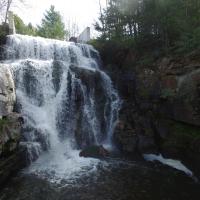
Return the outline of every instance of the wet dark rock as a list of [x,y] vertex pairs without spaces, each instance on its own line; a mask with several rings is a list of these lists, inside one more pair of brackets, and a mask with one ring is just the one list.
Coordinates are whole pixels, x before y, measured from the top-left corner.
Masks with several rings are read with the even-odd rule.
[[24,154],[23,150],[19,148],[19,143],[21,136],[21,117],[19,114],[15,113],[11,113],[7,116],[3,118],[5,119],[0,119],[0,185],[1,185],[10,178],[10,176],[17,172],[25,166],[25,161],[23,158],[23,154]]
[[72,37],[68,40],[71,42],[73,42],[77,43],[77,37]]
[[0,157],[4,157],[8,156],[14,152],[18,145],[20,139],[21,129],[21,125],[19,120],[18,119],[18,114],[16,114],[12,113],[5,118],[4,119],[0,119]]
[[60,88],[60,84],[61,80],[60,79],[62,78],[61,74],[63,73],[62,66],[62,65],[59,61],[55,60],[54,60],[53,64],[52,79],[52,81],[56,92],[57,94]]
[[26,166],[25,160],[23,159],[24,153],[25,152],[21,149],[15,147],[14,151],[11,152],[13,153],[8,155],[10,156],[6,156],[2,158],[0,158],[0,186],[1,186],[7,182],[11,177],[17,173],[23,168]]
[[105,157],[109,155],[109,153],[102,145],[98,146],[96,145],[92,145],[87,147],[86,147],[80,152],[79,156],[82,157],[88,157],[101,158]]
[[1,47],[6,44],[6,37],[9,33],[9,29],[8,24],[4,24],[6,23],[0,25],[0,61],[1,59],[2,53],[1,55],[2,51],[1,53]]
[[[200,65],[199,52],[194,52],[184,57],[170,57],[159,59],[152,63],[140,65],[136,64],[128,54],[124,60],[119,64],[113,61],[107,64],[106,68],[110,73],[115,85],[118,90],[123,101],[122,108],[119,114],[119,122],[116,127],[114,135],[114,139],[117,146],[125,153],[129,153],[134,154],[138,152],[143,153],[150,153],[161,152],[171,157],[184,160],[193,164],[199,169],[200,165],[195,163],[199,163],[198,154],[199,149],[197,145],[200,137]],[[108,60],[103,61],[108,62]]]
[[138,137],[136,133],[135,132],[134,128],[132,128],[132,126],[126,122],[122,121],[119,121],[116,127],[116,130],[114,136],[115,141],[117,144],[118,148],[122,150],[124,152],[129,153],[137,151],[138,141]]
[[13,79],[12,74],[8,65],[0,65],[0,72],[0,186],[6,181],[15,173],[21,169],[24,165],[24,159],[22,158],[23,150],[19,148],[19,144],[21,137],[21,129],[24,118],[20,114],[13,112],[13,109],[16,97],[15,92],[15,87]]
[[[96,138],[98,142],[103,140],[106,136],[106,125],[105,114],[107,114],[109,107],[109,103],[106,102],[111,100],[107,98],[107,94],[105,93],[105,89],[102,83],[102,77],[99,71],[97,70],[86,69],[79,67],[75,65],[70,65],[70,69],[76,78],[80,80],[82,87],[77,81],[73,86],[71,83],[72,78],[69,74],[68,79],[68,94],[73,91],[75,95],[75,99],[76,103],[74,108],[76,114],[70,117],[75,118],[76,123],[75,130],[75,136],[78,148],[82,148],[89,145],[94,144],[95,140],[94,135],[89,133],[93,131],[91,126],[88,124],[87,120],[83,120],[84,116],[84,104],[91,104],[90,99],[88,99],[88,95],[92,95],[95,102],[95,106],[94,111],[96,114],[97,118],[100,123],[97,125],[99,126],[97,131],[99,131],[98,138]],[[69,127],[65,122],[66,118],[71,114],[66,112],[61,112],[58,120],[57,125],[60,131],[60,135],[67,131]],[[68,105],[66,100],[62,106],[63,110],[67,110]],[[68,132],[74,132],[69,130]]]
[[[25,90],[27,94],[30,98],[34,96],[36,99],[35,103],[39,106],[43,105],[44,99],[43,93],[42,92],[40,88],[42,88],[41,85],[41,84],[38,80],[35,74],[37,74],[34,72],[36,72],[33,66],[34,65],[33,61],[28,60],[26,61],[25,61],[24,65],[28,65],[29,67],[24,69],[22,76],[21,74],[20,74],[22,82],[23,82],[26,87],[24,87],[24,92]],[[16,85],[16,87],[18,87],[18,83],[19,82],[15,81]],[[17,77],[17,72],[16,75],[15,79],[17,80],[19,77]],[[41,70],[42,72],[42,69]]]

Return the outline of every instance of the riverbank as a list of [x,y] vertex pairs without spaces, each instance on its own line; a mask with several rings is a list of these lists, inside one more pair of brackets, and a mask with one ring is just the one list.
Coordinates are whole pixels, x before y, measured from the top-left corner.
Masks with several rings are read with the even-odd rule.
[[183,55],[176,54],[163,57],[161,56],[158,57],[146,54],[142,58],[130,48],[124,48],[120,46],[116,48],[108,42],[103,44],[96,42],[96,47],[100,52],[103,62],[104,68],[111,77],[121,97],[123,102],[119,117],[119,121],[115,130],[114,137],[115,142],[120,150],[124,153],[129,155],[149,153],[162,153],[165,157],[177,159],[181,160],[194,170],[199,177],[200,161],[199,157],[200,135],[200,94],[199,90],[200,80],[200,52],[196,51]]
[[14,200],[18,199],[43,200],[74,200],[81,199],[86,200],[91,200],[95,199],[100,200],[110,200],[114,199],[123,200],[132,199],[143,200],[151,200],[153,199],[158,200],[162,199],[177,200],[189,200],[187,199],[198,200],[200,193],[199,184],[195,183],[193,179],[187,176],[183,173],[158,163],[149,163],[141,161],[112,160],[102,161],[97,165],[97,168],[92,173],[88,174],[86,170],[82,176],[74,176],[74,178],[66,180],[63,179],[60,184],[52,183],[46,180],[31,174],[20,174],[16,177],[14,177],[10,183],[6,185],[4,189],[0,193],[0,200]]

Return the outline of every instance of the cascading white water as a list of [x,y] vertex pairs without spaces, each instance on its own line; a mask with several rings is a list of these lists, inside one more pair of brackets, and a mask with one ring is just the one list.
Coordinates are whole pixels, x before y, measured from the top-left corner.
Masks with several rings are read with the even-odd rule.
[[110,79],[99,67],[99,57],[98,53],[92,46],[35,37],[18,35],[10,35],[7,40],[6,62],[11,63],[15,79],[17,99],[17,110],[22,113],[25,120],[22,145],[27,149],[29,161],[33,161],[42,153],[40,157],[32,166],[30,170],[36,172],[52,172],[57,175],[75,172],[90,163],[97,162],[92,159],[87,159],[79,158],[77,149],[93,144],[111,144],[111,140],[114,127],[118,117],[118,113],[120,106],[120,100],[117,93],[114,89]]

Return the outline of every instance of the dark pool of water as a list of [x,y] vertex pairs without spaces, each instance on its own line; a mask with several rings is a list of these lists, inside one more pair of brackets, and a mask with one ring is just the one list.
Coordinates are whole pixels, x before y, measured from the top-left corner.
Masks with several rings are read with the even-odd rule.
[[118,161],[109,161],[109,165],[106,167],[100,164],[98,166],[96,171],[88,175],[87,173],[81,177],[74,178],[74,181],[63,180],[62,184],[57,184],[51,183],[47,180],[43,180],[34,175],[20,174],[12,179],[0,192],[0,200],[200,200],[200,184],[183,173],[171,168],[162,165],[158,163],[151,163],[136,161],[126,162]]

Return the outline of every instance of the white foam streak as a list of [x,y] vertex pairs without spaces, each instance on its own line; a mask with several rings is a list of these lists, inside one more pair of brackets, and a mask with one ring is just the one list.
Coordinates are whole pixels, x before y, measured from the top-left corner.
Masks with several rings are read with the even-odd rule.
[[187,174],[187,175],[192,177],[193,176],[193,172],[186,167],[186,166],[181,163],[181,161],[172,159],[168,159],[164,158],[161,154],[157,155],[153,154],[145,154],[143,155],[145,159],[145,160],[150,161],[158,161],[165,165],[167,165],[176,169],[182,171]]
[[[65,180],[69,180],[74,178],[77,176],[79,177],[83,175],[87,175],[91,172],[92,172],[96,169],[96,165],[100,162],[98,159],[86,158],[79,157],[79,151],[77,150],[72,150],[70,146],[69,145],[66,149],[66,143],[61,145],[59,145],[59,150],[58,148],[45,153],[41,155],[37,161],[33,163],[31,167],[28,170],[29,173],[32,173],[49,180],[52,182],[57,183],[61,183],[61,181]],[[67,152],[63,154],[63,147],[64,147],[66,151]]]

